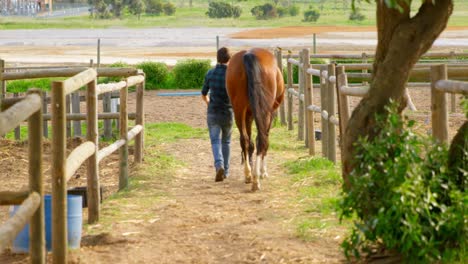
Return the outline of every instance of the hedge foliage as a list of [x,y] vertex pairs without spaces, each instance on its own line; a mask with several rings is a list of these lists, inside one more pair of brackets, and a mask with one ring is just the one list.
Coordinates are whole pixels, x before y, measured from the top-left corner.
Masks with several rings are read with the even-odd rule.
[[211,63],[210,60],[190,59],[178,61],[174,68],[173,68],[172,72],[174,76],[174,82],[175,86],[181,89],[188,89],[201,88],[203,84],[205,75],[211,67]]

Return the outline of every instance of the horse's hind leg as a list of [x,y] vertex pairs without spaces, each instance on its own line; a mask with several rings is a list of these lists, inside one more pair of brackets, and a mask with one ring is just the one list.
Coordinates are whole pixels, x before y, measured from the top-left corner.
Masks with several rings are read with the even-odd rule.
[[245,183],[248,184],[252,182],[252,159],[253,145],[251,142],[251,130],[252,116],[244,112],[244,118],[240,121],[236,121],[238,127],[240,132],[240,142],[244,163],[244,167]]

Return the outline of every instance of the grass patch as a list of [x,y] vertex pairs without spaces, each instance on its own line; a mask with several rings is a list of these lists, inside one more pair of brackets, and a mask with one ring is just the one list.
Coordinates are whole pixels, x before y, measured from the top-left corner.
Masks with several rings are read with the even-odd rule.
[[200,139],[204,139],[208,138],[208,133],[205,129],[197,128],[193,128],[187,125],[179,123],[152,123],[145,126],[147,135],[150,134],[154,136],[153,140],[165,142],[173,142],[180,139],[193,139],[197,138]]

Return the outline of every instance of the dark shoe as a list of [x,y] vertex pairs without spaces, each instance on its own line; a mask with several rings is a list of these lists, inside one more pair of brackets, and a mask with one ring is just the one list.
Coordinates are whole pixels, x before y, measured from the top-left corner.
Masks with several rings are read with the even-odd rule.
[[224,180],[224,172],[225,172],[224,168],[219,168],[216,173],[216,175],[215,182],[219,182]]

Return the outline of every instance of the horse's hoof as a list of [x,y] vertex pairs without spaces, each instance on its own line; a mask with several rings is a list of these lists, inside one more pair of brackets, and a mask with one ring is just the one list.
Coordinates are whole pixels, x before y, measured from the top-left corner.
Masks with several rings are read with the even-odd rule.
[[260,190],[260,186],[257,182],[257,184],[253,183],[255,184],[252,184],[252,189],[251,187],[252,192],[255,192]]
[[263,172],[265,173],[261,174],[260,178],[263,179],[270,177],[269,176],[267,172]]

